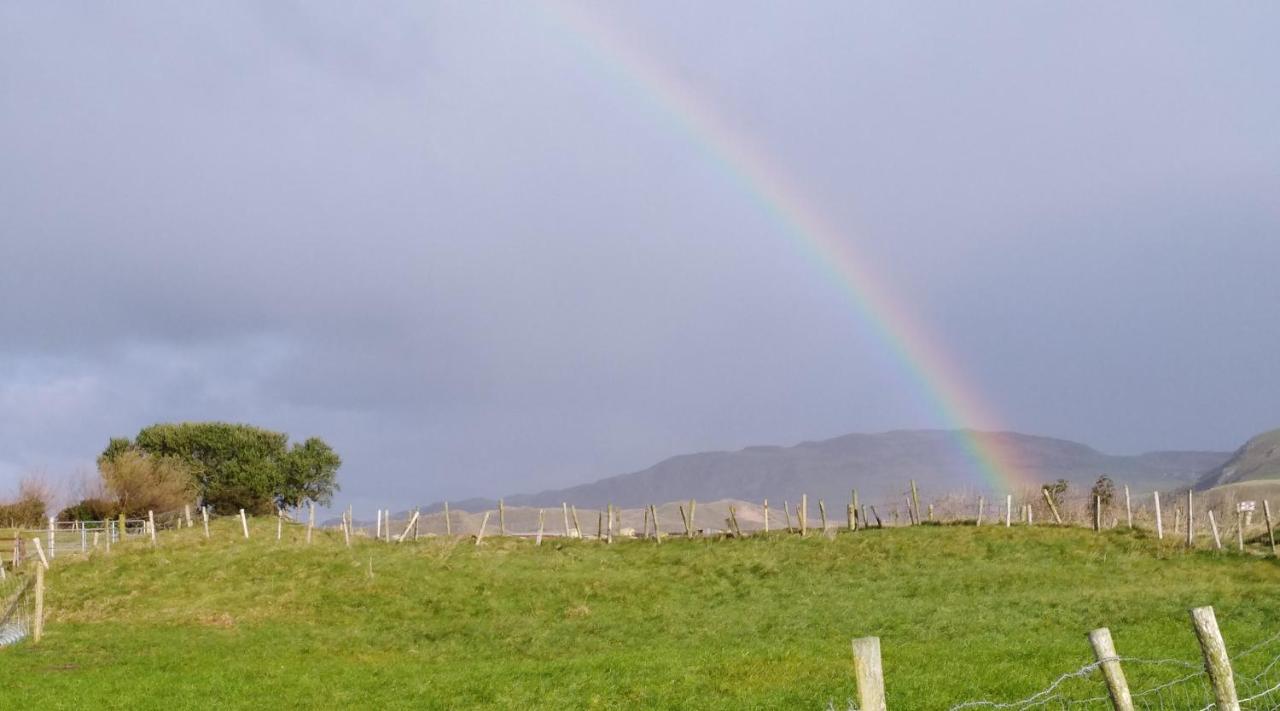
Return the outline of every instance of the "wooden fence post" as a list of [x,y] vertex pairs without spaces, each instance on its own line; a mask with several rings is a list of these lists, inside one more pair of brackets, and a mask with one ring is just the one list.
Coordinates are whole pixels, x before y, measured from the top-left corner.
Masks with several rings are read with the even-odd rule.
[[697,533],[696,518],[696,499],[690,499],[688,512],[689,516],[689,522],[690,528],[693,533]]
[[1095,532],[1101,532],[1102,523],[1101,512],[1101,496],[1095,496],[1094,527]]
[[576,510],[576,506],[572,505],[570,507],[570,511],[573,522],[575,532],[578,539],[582,539],[585,537],[582,529],[578,515]]
[[985,501],[983,497],[979,497],[978,502],[978,510],[976,522],[976,526],[980,527],[982,523],[983,513]]
[[859,506],[859,498],[857,489],[853,489],[851,493],[851,506],[853,513],[853,524],[852,529],[857,531],[860,523],[863,528],[866,525],[865,516],[861,516],[862,520],[859,522],[859,514],[861,510]]
[[649,508],[654,530],[654,537],[657,544],[661,543],[662,534],[659,526],[656,505],[651,504]]
[[1194,529],[1193,490],[1189,488],[1187,494],[1187,525],[1186,544],[1189,548],[1194,547]]
[[56,558],[56,547],[55,524],[55,517],[51,516],[48,519],[48,537],[49,547],[48,554],[50,558]]
[[452,536],[452,531],[451,522],[448,502],[445,500],[443,508],[446,532],[446,536]]
[[249,531],[245,511],[242,507],[239,511],[239,515],[241,520],[243,533],[245,539],[249,539]]
[[500,499],[498,503],[499,521],[499,535],[505,537],[507,534],[505,523],[505,507],[503,499]]
[[1162,512],[1158,490],[1157,492],[1153,492],[1155,520],[1158,541],[1163,539]]
[[[540,546],[543,538],[545,518],[545,509],[539,509],[538,520],[538,529],[535,540],[535,546]],[[564,521],[567,525],[567,514]]]
[[1240,711],[1230,660],[1218,626],[1213,608],[1208,606],[1192,609],[1190,612],[1204,659],[1205,668],[1212,686],[1218,711]]
[[770,532],[768,499],[763,499],[763,529],[766,534]]
[[41,566],[45,569],[49,569],[49,561],[45,554],[39,537],[33,537],[32,541],[36,550],[37,555],[41,562]]
[[855,509],[852,503],[847,506],[847,522],[848,530],[851,532],[856,530],[855,514],[854,513]]
[[1208,518],[1216,550],[1222,550],[1222,544],[1220,539],[1219,532],[1212,508],[1208,512]]
[[482,523],[476,538],[475,546],[479,546],[483,538],[486,526],[491,512],[486,511],[482,519]]
[[1265,521],[1268,531],[1269,543],[1273,557],[1277,556],[1277,548],[1275,540],[1271,511],[1269,505],[1269,501],[1264,500],[1263,505]]
[[277,507],[277,541],[280,541],[282,538],[283,522],[283,512],[281,507]]
[[148,513],[148,520],[150,532],[150,537],[152,545],[156,545],[157,537],[153,511],[149,510]]
[[567,502],[562,502],[562,510],[564,530],[564,537],[567,539],[571,537],[569,525],[569,515]]
[[208,507],[203,505],[201,508],[203,529],[205,538],[208,539],[210,538],[209,526]]
[[858,707],[860,711],[886,711],[883,670],[880,652],[880,641],[878,636],[852,639],[852,648],[855,676],[858,694]]
[[1129,486],[1125,484],[1124,489],[1125,499],[1126,517],[1127,527],[1132,530],[1133,524],[1131,503]]
[[799,523],[801,536],[803,537],[807,535],[807,494],[802,494],[800,509],[798,515],[800,519]]
[[383,512],[381,508],[376,511],[375,540],[380,539],[382,535],[382,528],[383,524],[382,517]]
[[790,533],[794,530],[792,525],[790,509],[788,501],[784,500],[784,508],[785,524],[787,532]]
[[1006,527],[1010,527],[1012,519],[1012,495],[1008,494],[1006,498]]
[[604,536],[603,528],[604,518],[604,511],[598,511],[598,519],[597,540],[603,540]]
[[1243,553],[1245,549],[1244,540],[1244,533],[1245,519],[1244,512],[1237,510],[1237,534],[1238,550]]
[[190,504],[184,504],[184,513],[187,526],[189,528],[193,527],[192,517]]
[[306,534],[306,543],[309,544],[312,542],[312,537],[315,521],[315,502],[310,502],[309,507],[308,527]]
[[34,590],[34,614],[32,624],[32,640],[33,644],[38,644],[43,636],[44,600],[45,576],[45,567],[37,566],[35,575]]
[[921,523],[919,498],[917,485],[915,479],[910,479],[910,487],[912,503],[913,518],[914,520],[913,525],[918,525]]
[[883,528],[883,524],[881,518],[879,517],[874,505],[871,505],[870,508],[871,513],[875,520],[877,528]]
[[342,514],[342,528],[344,535],[344,540],[346,547],[351,548],[351,530],[350,515],[349,511]]
[[411,531],[416,530],[415,528],[419,518],[420,513],[419,511],[415,511],[402,533],[398,537],[396,540],[397,543],[404,541]]
[[1134,711],[1132,697],[1108,628],[1099,628],[1089,633],[1089,640],[1094,651],[1096,660],[1099,664],[1107,685],[1113,708],[1117,711]]
[[825,506],[825,502],[820,498],[819,505],[821,527],[823,534],[827,531],[828,526]]
[[1050,493],[1048,488],[1042,488],[1042,492],[1050,510],[1057,524],[1062,524],[1062,520],[1052,496]]

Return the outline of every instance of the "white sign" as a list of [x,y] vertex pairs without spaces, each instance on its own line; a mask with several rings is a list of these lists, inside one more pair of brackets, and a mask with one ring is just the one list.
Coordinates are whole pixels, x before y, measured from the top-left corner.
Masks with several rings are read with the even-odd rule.
[[1238,512],[1251,512],[1255,511],[1256,503],[1255,501],[1242,501],[1238,503]]

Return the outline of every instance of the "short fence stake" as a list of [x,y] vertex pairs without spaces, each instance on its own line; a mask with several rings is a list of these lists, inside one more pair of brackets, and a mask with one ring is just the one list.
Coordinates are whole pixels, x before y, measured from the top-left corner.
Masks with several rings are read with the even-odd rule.
[[1109,694],[1115,711],[1135,711],[1129,688],[1117,654],[1108,628],[1099,628],[1089,633],[1089,639],[1107,684]]
[[249,531],[245,511],[242,507],[239,511],[239,515],[242,523],[242,527],[244,538],[247,539],[249,538]]
[[880,641],[878,636],[852,639],[852,649],[856,683],[858,694],[858,707],[860,711],[886,711],[883,671],[880,652]]
[[1241,711],[1235,686],[1229,657],[1217,623],[1213,607],[1194,608],[1190,612],[1201,648],[1206,670],[1212,686],[1218,711]]

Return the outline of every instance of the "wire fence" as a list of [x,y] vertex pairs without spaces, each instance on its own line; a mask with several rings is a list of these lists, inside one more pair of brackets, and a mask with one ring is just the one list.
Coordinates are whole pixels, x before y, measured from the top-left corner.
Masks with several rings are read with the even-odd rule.
[[34,624],[35,610],[33,590],[34,582],[30,576],[7,575],[0,582],[0,647],[11,645],[30,637]]

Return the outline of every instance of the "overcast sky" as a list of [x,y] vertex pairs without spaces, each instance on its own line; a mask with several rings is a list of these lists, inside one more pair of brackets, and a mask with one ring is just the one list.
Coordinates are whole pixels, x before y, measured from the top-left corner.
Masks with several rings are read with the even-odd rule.
[[[575,30],[558,6],[514,3],[82,3],[9,0],[0,4],[0,494],[27,471],[65,477],[88,470],[108,439],[158,421],[223,419],[325,438],[344,455],[341,503],[374,506],[544,489],[643,468],[671,454],[944,424],[843,291],[664,107]],[[1076,439],[1116,454],[1160,449],[1231,449],[1255,432],[1280,425],[1280,49],[1276,3],[751,3],[734,1],[578,5],[684,84],[771,162],[860,250],[1000,420],[984,426]]]

